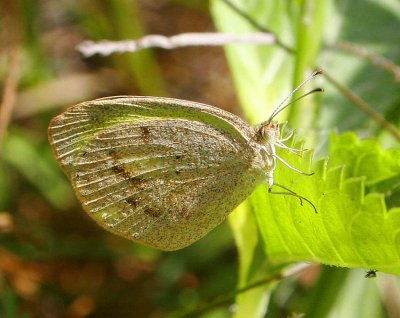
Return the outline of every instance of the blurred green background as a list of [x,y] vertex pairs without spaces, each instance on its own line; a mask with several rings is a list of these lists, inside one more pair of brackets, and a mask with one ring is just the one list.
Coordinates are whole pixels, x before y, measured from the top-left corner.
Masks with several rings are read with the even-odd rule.
[[[0,128],[0,317],[169,317],[181,310],[195,308],[205,301],[231,293],[237,287],[239,264],[234,240],[227,221],[197,243],[181,251],[165,253],[138,245],[104,231],[83,212],[70,186],[54,158],[47,141],[47,127],[50,119],[68,106],[87,100],[110,95],[153,95],[187,99],[214,105],[254,120],[254,110],[239,107],[260,87],[244,88],[239,82],[249,79],[232,66],[235,56],[230,52],[226,61],[223,48],[193,47],[167,51],[159,49],[146,50],[133,54],[118,54],[107,57],[96,56],[84,59],[76,50],[76,45],[87,39],[134,39],[147,34],[172,35],[185,32],[211,32],[229,25],[238,26],[237,21],[218,10],[216,1],[196,0],[95,0],[89,1],[19,0],[0,2],[1,26],[0,75],[2,94]],[[341,40],[355,43],[395,62],[400,62],[400,7],[397,0],[373,1],[338,1],[326,1],[324,13],[316,17],[318,28],[306,31],[324,48],[320,53],[314,46],[307,65],[322,66],[337,79],[359,94],[381,114],[398,127],[400,120],[399,77],[394,77],[395,67],[388,71],[355,53],[351,53],[337,45]],[[400,287],[397,277],[378,273],[378,279],[364,279],[365,271],[330,268],[315,265],[296,277],[281,281],[272,291],[268,313],[259,313],[260,317],[296,317],[305,312],[307,317],[400,317]],[[295,114],[291,114],[292,126],[313,132],[317,151],[324,153],[330,129],[357,131],[361,136],[377,137],[385,147],[399,146],[399,142],[328,84],[320,108],[313,110],[312,124],[307,124]],[[250,15],[265,26],[284,25],[290,30],[279,29],[285,42],[301,48],[300,28],[293,28],[303,6],[312,5],[314,1],[293,1],[294,6],[284,5],[279,1],[260,1],[235,1],[239,5],[246,2]],[[268,89],[278,93],[269,99],[268,107],[273,108],[300,76],[300,70],[285,66]],[[230,317],[234,313],[233,299],[229,303],[202,313],[201,317]],[[265,52],[266,63],[275,57],[271,52]],[[285,18],[277,21],[274,11]]]

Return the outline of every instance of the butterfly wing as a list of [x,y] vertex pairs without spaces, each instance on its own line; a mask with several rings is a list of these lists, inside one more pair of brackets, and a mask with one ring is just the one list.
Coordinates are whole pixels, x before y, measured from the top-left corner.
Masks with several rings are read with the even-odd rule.
[[149,97],[113,97],[83,103],[70,108],[52,121],[49,128],[49,139],[57,158],[71,182],[86,212],[106,229],[135,241],[164,250],[174,250],[190,245],[223,221],[230,212],[252,192],[260,180],[260,170],[264,169],[257,143],[253,142],[254,130],[238,117],[208,105],[173,99]]

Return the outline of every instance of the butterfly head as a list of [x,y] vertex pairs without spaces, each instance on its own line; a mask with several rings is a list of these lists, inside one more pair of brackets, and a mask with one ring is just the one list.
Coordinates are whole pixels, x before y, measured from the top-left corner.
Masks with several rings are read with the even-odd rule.
[[259,143],[263,145],[274,144],[280,139],[280,128],[278,123],[276,122],[264,122],[258,127],[257,134],[257,139]]

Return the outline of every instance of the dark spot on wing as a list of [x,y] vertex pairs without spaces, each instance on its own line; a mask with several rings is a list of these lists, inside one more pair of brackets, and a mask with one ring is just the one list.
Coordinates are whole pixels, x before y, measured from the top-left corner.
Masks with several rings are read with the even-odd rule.
[[131,175],[129,171],[125,169],[124,169],[123,165],[115,165],[111,167],[111,169],[114,173],[119,174],[123,174],[121,175],[125,178],[123,179],[130,179],[131,177]]
[[119,160],[121,159],[121,158],[118,153],[115,149],[111,149],[107,151],[110,157],[111,157],[113,161],[113,165],[110,169],[116,174],[123,174],[121,175],[125,178],[123,179],[128,179],[132,177],[130,173],[127,169],[125,169],[123,164],[121,164]]
[[139,202],[138,199],[137,199],[133,197],[128,197],[127,199],[126,197],[126,202],[131,206],[133,207],[131,208],[135,208],[137,207]]
[[122,173],[126,170],[120,165],[115,165],[111,167],[111,170],[115,173]]
[[180,210],[179,208],[179,212],[178,210],[180,216],[185,219],[188,220],[190,217],[190,213],[188,209],[186,208],[181,208]]
[[109,149],[108,152],[109,156],[114,159],[119,159],[119,157],[115,149]]
[[148,215],[152,217],[157,218],[161,216],[162,215],[162,211],[153,209],[154,208],[145,208],[143,212]]
[[136,192],[145,189],[147,185],[148,181],[148,180],[141,178],[143,177],[137,176],[135,177],[130,177],[129,180],[131,187],[130,185],[130,189],[132,192]]
[[132,183],[138,184],[143,183],[144,179],[140,176],[135,176],[131,178]]
[[150,132],[148,127],[140,127],[140,131],[141,137],[140,137],[143,143],[145,144],[149,144],[150,142]]
[[176,159],[178,160],[182,158],[182,155],[176,155],[175,158]]

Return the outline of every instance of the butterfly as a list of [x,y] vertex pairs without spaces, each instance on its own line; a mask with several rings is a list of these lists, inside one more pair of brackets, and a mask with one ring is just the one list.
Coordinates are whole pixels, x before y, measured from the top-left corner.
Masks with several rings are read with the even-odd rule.
[[[243,201],[262,183],[268,183],[270,190],[274,184],[274,173],[278,159],[298,172],[276,154],[276,146],[294,152],[301,151],[286,146],[284,142],[292,136],[280,140],[280,126],[271,119],[284,108],[277,108],[268,121],[254,127],[235,115],[210,105],[170,98],[130,96],[117,96],[88,101],[71,107],[51,121],[48,131],[50,144],[57,159],[71,183],[85,211],[105,229],[134,241],[162,250],[175,250],[183,248],[197,241],[222,222],[233,209]],[[290,191],[285,193],[307,200]]]

